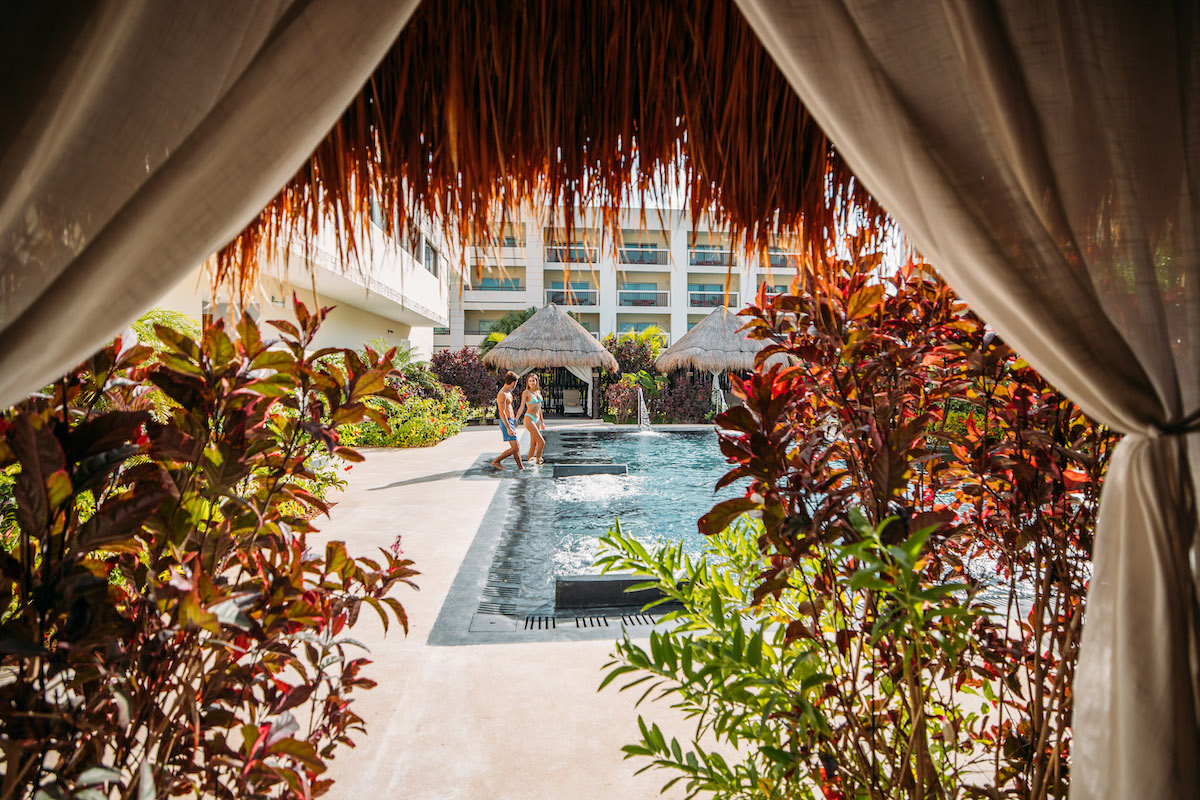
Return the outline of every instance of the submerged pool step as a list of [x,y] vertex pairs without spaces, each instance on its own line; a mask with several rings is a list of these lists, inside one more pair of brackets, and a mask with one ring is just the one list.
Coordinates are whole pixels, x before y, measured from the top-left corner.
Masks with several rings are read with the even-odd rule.
[[554,465],[553,478],[600,474],[624,475],[628,473],[627,464],[600,463],[578,463],[570,464],[560,463]]

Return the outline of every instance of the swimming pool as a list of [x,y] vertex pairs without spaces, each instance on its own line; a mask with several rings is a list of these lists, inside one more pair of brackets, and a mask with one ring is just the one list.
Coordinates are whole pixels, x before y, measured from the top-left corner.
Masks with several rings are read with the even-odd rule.
[[587,475],[555,479],[538,503],[541,518],[554,527],[556,536],[551,565],[554,576],[598,572],[593,565],[598,552],[597,537],[606,532],[618,518],[626,535],[633,536],[651,548],[661,544],[683,542],[686,551],[697,553],[703,548],[704,538],[697,530],[697,520],[718,501],[744,494],[743,482],[714,494],[716,483],[731,467],[720,452],[715,432],[710,430],[656,432],[560,432],[561,462],[609,462],[627,465],[628,475]]
[[[600,572],[594,565],[599,551],[599,539],[620,519],[623,531],[650,547],[682,541],[688,551],[698,553],[705,543],[696,526],[698,519],[720,500],[741,495],[745,487],[734,485],[714,494],[715,483],[731,468],[720,453],[715,430],[709,427],[643,433],[631,430],[571,429],[551,431],[547,437],[546,464],[505,481],[503,502],[507,505],[503,520],[494,521],[502,529],[489,574],[489,585],[496,594],[494,603],[485,596],[482,608],[508,614],[553,613],[556,578]],[[612,463],[628,465],[627,475],[588,475],[554,478],[552,464]]]

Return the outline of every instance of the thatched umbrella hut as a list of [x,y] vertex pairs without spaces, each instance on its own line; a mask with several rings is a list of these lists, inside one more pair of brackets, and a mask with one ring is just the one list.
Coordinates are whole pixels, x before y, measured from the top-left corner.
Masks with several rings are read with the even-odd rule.
[[581,379],[589,388],[584,405],[590,416],[598,416],[598,394],[593,368],[614,371],[620,369],[616,358],[606,349],[576,320],[555,304],[547,304],[493,347],[483,358],[485,365],[502,370],[511,370],[521,374],[537,368],[552,367],[564,368]]
[[[725,404],[724,395],[717,399],[719,374],[728,371],[746,372],[754,369],[756,356],[768,342],[748,338],[741,329],[743,323],[733,312],[723,306],[716,309],[672,345],[662,352],[655,362],[656,369],[663,374],[688,368],[712,373],[714,377],[713,387],[714,403],[719,408]],[[783,359],[783,356],[774,356],[771,360]]]
[[768,343],[763,340],[750,339],[740,329],[743,323],[733,312],[722,306],[716,309],[672,345],[662,352],[656,360],[655,366],[658,371],[664,373],[689,368],[718,374],[725,371],[749,371],[754,369],[756,355]]

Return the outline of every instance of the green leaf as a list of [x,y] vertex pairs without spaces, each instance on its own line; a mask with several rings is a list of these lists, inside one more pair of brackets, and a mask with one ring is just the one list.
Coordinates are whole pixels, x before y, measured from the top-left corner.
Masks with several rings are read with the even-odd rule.
[[111,783],[120,785],[122,781],[122,773],[114,768],[102,766],[91,767],[83,771],[76,780],[77,786],[92,786],[107,783]]

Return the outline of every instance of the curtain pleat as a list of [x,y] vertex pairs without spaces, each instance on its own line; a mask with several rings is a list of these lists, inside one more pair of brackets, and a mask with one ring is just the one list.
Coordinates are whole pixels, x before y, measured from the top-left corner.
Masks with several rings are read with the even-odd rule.
[[25,3],[9,8],[0,34],[0,96],[9,101],[0,124],[0,407],[6,407],[80,362],[246,225],[298,169],[361,88],[415,9],[417,0],[303,0],[249,3],[238,0],[130,1],[77,7],[53,3]]
[[1048,379],[1095,418],[1127,435],[1117,449],[1104,486],[1074,702],[1071,793],[1075,799],[1200,796],[1197,695],[1196,494],[1200,478],[1200,435],[1191,415],[1200,409],[1200,284],[1196,197],[1200,149],[1200,59],[1194,3],[1120,3],[961,0],[877,2],[845,0],[737,0],[753,28],[850,167],[916,245],[978,313]]

